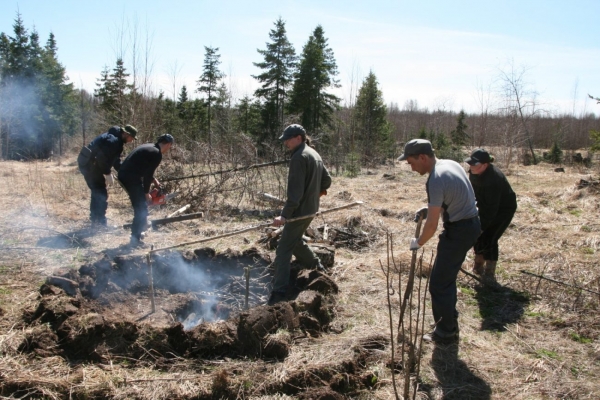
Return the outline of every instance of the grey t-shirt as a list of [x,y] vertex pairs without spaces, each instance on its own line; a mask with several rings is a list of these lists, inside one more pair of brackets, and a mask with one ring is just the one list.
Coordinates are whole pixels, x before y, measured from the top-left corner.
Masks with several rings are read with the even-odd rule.
[[474,217],[478,215],[475,197],[473,189],[467,175],[462,167],[456,161],[442,159],[438,159],[428,178],[426,185],[429,206],[443,207],[443,222],[453,222]]

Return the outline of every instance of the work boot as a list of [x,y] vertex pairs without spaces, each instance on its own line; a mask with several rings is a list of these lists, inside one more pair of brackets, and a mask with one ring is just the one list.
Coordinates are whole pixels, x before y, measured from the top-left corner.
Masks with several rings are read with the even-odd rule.
[[478,275],[484,275],[484,263],[486,262],[484,258],[483,254],[476,254],[475,257],[473,265],[473,272]]
[[487,260],[485,261],[485,265],[484,272],[482,277],[483,279],[483,283],[489,286],[498,286],[498,282],[496,281],[495,274],[497,261]]
[[141,240],[143,239],[133,236],[131,236],[130,241],[130,246],[134,248],[144,248],[148,246]]

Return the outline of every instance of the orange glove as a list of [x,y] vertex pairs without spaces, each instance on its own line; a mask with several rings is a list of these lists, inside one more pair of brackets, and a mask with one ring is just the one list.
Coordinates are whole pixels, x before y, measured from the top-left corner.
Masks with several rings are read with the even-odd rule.
[[324,190],[320,192],[320,197],[327,195],[327,190]]

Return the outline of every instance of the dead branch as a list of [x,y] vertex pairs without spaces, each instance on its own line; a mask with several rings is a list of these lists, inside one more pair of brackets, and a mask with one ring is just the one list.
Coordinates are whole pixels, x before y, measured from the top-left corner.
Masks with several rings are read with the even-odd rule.
[[175,181],[193,178],[197,178],[210,176],[232,172],[244,171],[246,170],[265,167],[270,166],[284,164],[289,162],[289,160],[279,160],[281,161],[268,162],[270,163],[255,164],[248,166],[213,172],[200,174],[181,177],[167,178],[162,179],[163,182]]

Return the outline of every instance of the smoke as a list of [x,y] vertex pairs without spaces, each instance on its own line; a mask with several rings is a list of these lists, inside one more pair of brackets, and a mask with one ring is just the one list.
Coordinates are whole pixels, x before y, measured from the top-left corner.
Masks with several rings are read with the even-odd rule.
[[20,160],[34,158],[49,158],[53,148],[53,135],[56,130],[56,123],[52,114],[43,104],[33,78],[11,79],[3,83],[0,93],[0,134],[3,146],[3,156],[9,159]]

